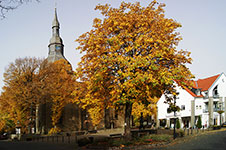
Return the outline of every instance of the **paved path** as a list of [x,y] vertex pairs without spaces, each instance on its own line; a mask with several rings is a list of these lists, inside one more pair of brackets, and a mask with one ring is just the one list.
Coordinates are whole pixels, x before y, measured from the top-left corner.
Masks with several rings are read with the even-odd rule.
[[226,150],[226,131],[220,131],[222,132],[209,133],[206,135],[201,135],[194,137],[188,141],[173,145],[165,148],[160,148],[163,149],[172,149],[183,150],[181,149],[190,150],[206,150],[206,149],[210,150],[219,149]]
[[13,141],[0,141],[0,150],[76,150],[76,146],[72,144],[62,144],[46,143],[29,142],[14,141],[12,142]]

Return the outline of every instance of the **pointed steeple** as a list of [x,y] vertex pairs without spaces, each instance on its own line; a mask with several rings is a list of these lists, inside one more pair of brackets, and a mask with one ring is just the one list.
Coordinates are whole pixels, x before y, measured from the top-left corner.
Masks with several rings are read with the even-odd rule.
[[64,47],[63,42],[60,36],[59,29],[60,29],[60,25],[57,17],[57,11],[55,7],[55,12],[54,19],[52,23],[52,36],[50,40],[50,42],[48,46],[49,48],[49,52],[47,60],[50,62],[53,62],[60,59],[65,59],[63,52],[64,54]]
[[57,11],[55,7],[55,14],[54,19],[52,23],[52,27],[56,27],[60,28],[60,26],[57,16]]

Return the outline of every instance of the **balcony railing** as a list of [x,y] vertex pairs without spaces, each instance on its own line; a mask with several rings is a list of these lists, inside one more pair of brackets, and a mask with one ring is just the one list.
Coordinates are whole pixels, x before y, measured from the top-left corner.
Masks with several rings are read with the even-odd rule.
[[208,113],[208,109],[203,109],[203,113]]
[[209,97],[210,96],[206,95],[205,94],[204,99],[209,99]]
[[218,95],[213,95],[214,100],[215,99],[219,99],[220,96]]
[[214,112],[220,111],[222,109],[218,108],[214,108]]
[[[224,112],[224,109],[217,108],[213,108],[214,113],[215,112],[219,112],[217,111],[223,110]],[[203,113],[208,113],[210,111],[207,109],[203,109]]]

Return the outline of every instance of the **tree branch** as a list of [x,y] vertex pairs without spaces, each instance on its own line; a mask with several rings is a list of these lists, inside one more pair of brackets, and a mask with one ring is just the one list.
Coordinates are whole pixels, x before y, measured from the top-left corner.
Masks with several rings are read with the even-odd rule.
[[[10,11],[11,10],[17,9],[18,7],[25,3],[31,2],[33,1],[32,0],[4,0],[0,0],[0,19],[2,19],[6,18],[6,13]],[[34,1],[39,2],[41,1],[39,0],[33,0]]]

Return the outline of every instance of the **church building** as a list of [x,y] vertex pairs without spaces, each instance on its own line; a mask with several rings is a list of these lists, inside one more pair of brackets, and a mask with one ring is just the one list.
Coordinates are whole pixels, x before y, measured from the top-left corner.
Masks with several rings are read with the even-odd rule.
[[[88,114],[85,110],[81,109],[75,104],[70,103],[65,106],[61,117],[59,121],[59,126],[64,132],[68,132],[86,130],[93,130],[94,128],[92,125],[91,121]],[[48,48],[49,50],[47,60],[50,64],[58,60],[63,59],[65,60],[70,64],[67,60],[64,55],[64,46],[62,38],[60,36],[60,24],[58,20],[56,8],[55,10],[54,19],[52,23],[52,36],[49,43]],[[38,124],[36,121],[36,131],[40,133],[43,133],[47,134],[53,126],[52,127],[51,112],[51,103],[45,103],[47,104],[43,104],[39,107]],[[123,123],[123,116],[120,116],[116,114],[115,113],[112,109],[107,109],[109,110],[105,110],[105,116],[97,128],[99,129],[104,128],[111,128],[122,127]]]

